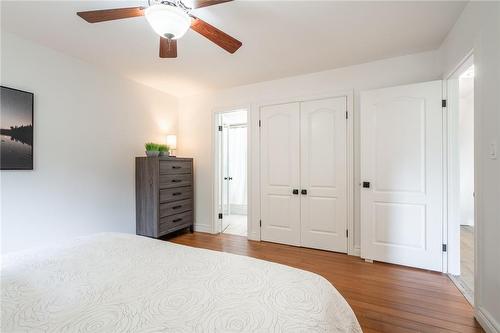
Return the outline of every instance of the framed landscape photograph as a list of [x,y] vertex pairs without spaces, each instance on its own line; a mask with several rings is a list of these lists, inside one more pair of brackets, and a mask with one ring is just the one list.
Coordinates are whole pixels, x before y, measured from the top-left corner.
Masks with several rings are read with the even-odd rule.
[[33,170],[33,105],[34,97],[33,93],[23,91],[11,88],[0,86],[0,134],[1,138],[0,149],[0,158],[1,170]]

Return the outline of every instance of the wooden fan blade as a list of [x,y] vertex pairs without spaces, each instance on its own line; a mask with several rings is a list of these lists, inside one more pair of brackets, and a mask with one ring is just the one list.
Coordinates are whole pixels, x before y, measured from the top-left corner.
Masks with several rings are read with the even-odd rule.
[[234,38],[213,26],[202,20],[193,16],[193,20],[190,28],[202,35],[230,53],[236,52],[242,45],[242,43]]
[[80,12],[76,14],[85,20],[90,23],[94,23],[106,21],[122,19],[136,17],[144,15],[144,7],[131,7],[127,8],[122,8],[90,11]]
[[160,58],[176,58],[177,56],[177,41],[175,40],[170,40],[166,38],[160,37],[160,47],[159,54]]
[[193,6],[192,8],[195,9],[210,6],[219,4],[232,1],[234,0],[192,0]]

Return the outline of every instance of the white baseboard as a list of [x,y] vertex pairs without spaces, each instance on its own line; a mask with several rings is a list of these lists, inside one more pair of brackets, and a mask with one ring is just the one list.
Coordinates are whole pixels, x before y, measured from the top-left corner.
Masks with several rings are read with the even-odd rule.
[[209,233],[213,234],[212,229],[210,226],[206,225],[195,224],[194,226],[194,230],[197,232],[200,232]]
[[249,233],[247,237],[250,240],[256,241],[260,241],[260,237],[259,236],[256,232],[251,232],[253,233]]
[[349,252],[348,255],[355,256],[356,256],[360,257],[360,254],[361,252],[359,247],[355,247],[352,249],[353,250]]
[[474,313],[475,311],[475,318],[486,332],[487,333],[500,333],[500,324],[494,320],[490,314],[486,311],[480,307],[476,307]]

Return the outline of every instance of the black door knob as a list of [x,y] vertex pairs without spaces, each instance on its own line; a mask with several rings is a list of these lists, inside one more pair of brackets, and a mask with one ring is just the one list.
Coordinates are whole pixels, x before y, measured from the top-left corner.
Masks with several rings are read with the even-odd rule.
[[362,184],[363,188],[370,188],[370,182],[365,182],[365,180]]
[[301,192],[302,195],[307,195],[307,190],[306,189],[302,189]]
[[293,189],[293,192],[292,192],[294,195],[298,195],[299,191],[298,189]]

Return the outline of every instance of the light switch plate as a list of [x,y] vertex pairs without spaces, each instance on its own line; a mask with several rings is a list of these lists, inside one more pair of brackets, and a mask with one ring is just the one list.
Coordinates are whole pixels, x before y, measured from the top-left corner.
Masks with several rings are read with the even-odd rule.
[[495,141],[494,141],[490,143],[489,150],[489,158],[493,160],[497,158],[497,145]]

